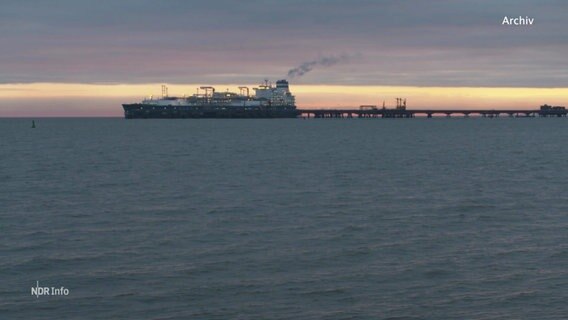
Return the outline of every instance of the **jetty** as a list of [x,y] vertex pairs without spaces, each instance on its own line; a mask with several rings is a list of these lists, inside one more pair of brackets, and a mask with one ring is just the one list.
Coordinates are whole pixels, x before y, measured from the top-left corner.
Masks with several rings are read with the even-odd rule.
[[447,117],[458,116],[466,117],[473,116],[486,117],[491,118],[504,116],[513,117],[567,117],[568,111],[564,106],[556,106],[544,105],[537,109],[532,110],[522,109],[460,109],[456,108],[446,109],[407,109],[405,100],[403,103],[397,100],[397,106],[394,108],[379,107],[370,105],[363,105],[358,108],[322,109],[298,109],[299,116],[305,118],[412,118],[419,116],[430,118],[434,117],[443,116]]

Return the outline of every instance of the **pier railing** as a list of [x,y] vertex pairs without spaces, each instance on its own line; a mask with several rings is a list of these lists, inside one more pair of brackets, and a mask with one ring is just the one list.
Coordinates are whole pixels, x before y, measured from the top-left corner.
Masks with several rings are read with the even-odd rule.
[[412,118],[419,116],[430,118],[437,116],[453,117],[454,115],[466,117],[472,116],[487,117],[498,117],[502,116],[515,117],[567,117],[567,109],[540,109],[532,110],[520,109],[516,110],[510,109],[495,109],[491,110],[477,109],[385,109],[362,108],[358,109],[343,108],[341,109],[298,109],[300,116],[307,118]]

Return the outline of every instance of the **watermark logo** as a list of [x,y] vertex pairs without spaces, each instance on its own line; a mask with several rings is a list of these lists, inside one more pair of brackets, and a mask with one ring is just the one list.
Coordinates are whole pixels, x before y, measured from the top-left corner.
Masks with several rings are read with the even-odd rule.
[[534,24],[535,20],[535,19],[528,16],[522,17],[524,16],[515,17],[511,17],[505,16],[502,21],[501,25],[516,26],[530,26]]
[[36,298],[39,298],[39,296],[65,296],[69,295],[69,289],[62,286],[60,287],[50,287],[40,286],[39,281],[36,281],[36,285],[35,287],[31,287],[31,294],[32,296],[36,296]]

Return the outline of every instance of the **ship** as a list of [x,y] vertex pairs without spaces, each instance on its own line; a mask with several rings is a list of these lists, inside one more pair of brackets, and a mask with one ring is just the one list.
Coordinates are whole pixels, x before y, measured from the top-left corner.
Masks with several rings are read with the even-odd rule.
[[226,91],[222,92],[216,91],[214,87],[208,86],[199,87],[196,94],[186,97],[168,97],[168,88],[162,84],[162,95],[159,99],[151,96],[138,103],[123,104],[125,119],[146,118],[296,118],[299,114],[295,104],[295,98],[290,91],[288,80],[278,80],[275,85],[266,80],[254,90],[254,94],[250,96],[248,86],[239,86],[239,93]]

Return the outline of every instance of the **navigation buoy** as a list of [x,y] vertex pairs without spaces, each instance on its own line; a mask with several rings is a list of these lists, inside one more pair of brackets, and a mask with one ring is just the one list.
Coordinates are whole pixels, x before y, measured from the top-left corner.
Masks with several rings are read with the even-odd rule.
[[36,128],[35,122],[36,121],[32,120],[32,124],[31,128]]

